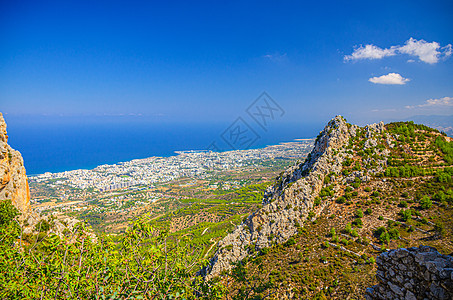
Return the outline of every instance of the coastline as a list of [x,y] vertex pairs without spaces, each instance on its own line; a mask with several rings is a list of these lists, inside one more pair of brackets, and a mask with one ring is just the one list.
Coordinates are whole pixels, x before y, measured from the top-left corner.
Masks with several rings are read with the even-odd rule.
[[[175,150],[172,155],[162,156],[164,155],[154,155],[146,157],[135,158],[128,160],[112,162],[108,162],[96,165],[95,167],[90,166],[66,170],[48,171],[42,173],[30,174],[26,174],[30,178],[37,177],[41,175],[49,173],[52,174],[56,174],[68,172],[83,171],[90,171],[103,166],[111,166],[124,164],[133,162],[134,161],[142,161],[150,159],[166,159],[172,157],[176,157],[187,154],[200,153],[208,153],[211,151],[205,150]],[[314,141],[315,138],[298,138],[291,141],[287,141],[281,142],[275,144],[271,144],[263,146],[253,147],[246,149],[227,150],[223,151],[215,152],[222,154],[233,151],[243,151],[264,149],[270,147],[281,145],[288,145],[293,143],[297,143]]]

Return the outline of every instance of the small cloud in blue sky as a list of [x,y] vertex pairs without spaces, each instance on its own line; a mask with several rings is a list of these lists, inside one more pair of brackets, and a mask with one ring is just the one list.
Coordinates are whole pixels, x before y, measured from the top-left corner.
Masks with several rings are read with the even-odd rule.
[[278,52],[270,54],[267,54],[262,56],[263,58],[273,62],[279,62],[286,61],[287,59],[287,54],[285,53],[282,54]]
[[388,73],[390,74],[380,76],[378,77],[373,77],[368,80],[371,82],[377,84],[397,85],[403,85],[410,81],[410,79],[402,77],[400,74],[396,73]]
[[373,109],[372,112],[395,112],[398,110],[394,108],[390,108],[388,109]]
[[[441,48],[440,44],[434,41],[430,43],[422,39],[418,40],[411,38],[402,46],[392,46],[389,48],[381,48],[371,44],[355,48],[352,54],[344,56],[344,61],[351,61],[367,59],[381,59],[385,57],[398,55],[399,54],[404,54],[415,57],[426,63],[433,64],[437,63],[441,59],[445,59],[452,55],[452,47],[451,43]],[[409,59],[408,62],[413,62],[413,59]]]
[[453,97],[442,97],[444,98],[433,99],[429,99],[425,101],[425,103],[417,105],[411,106],[406,106],[407,109],[422,108],[428,108],[447,107],[453,107]]

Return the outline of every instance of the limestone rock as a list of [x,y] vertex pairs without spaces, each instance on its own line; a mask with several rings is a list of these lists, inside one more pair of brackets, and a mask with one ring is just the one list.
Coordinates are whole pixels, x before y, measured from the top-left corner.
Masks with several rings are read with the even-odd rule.
[[11,199],[13,205],[22,213],[23,217],[27,216],[30,211],[30,196],[28,182],[24,165],[23,159],[19,151],[12,149],[8,144],[8,137],[6,129],[6,124],[1,112],[0,115],[0,200]]

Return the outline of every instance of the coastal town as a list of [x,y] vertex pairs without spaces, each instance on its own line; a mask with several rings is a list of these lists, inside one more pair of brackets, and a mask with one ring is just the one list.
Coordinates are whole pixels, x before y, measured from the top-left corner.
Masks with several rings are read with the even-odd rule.
[[[58,217],[72,216],[96,225],[96,220],[111,216],[112,222],[118,223],[120,219],[125,222],[130,216],[140,213],[151,212],[156,215],[181,206],[181,200],[196,198],[218,198],[219,194],[231,192],[252,184],[261,184],[269,181],[281,172],[285,167],[304,159],[313,146],[314,139],[302,139],[258,149],[240,150],[222,152],[202,151],[179,151],[172,157],[152,157],[109,165],[102,165],[90,170],[81,169],[56,173],[46,173],[29,177],[32,208],[44,214],[51,214]],[[104,220],[102,224],[110,224]]]
[[164,157],[153,157],[129,161],[111,165],[101,165],[91,170],[82,169],[57,173],[48,172],[40,175],[30,177],[30,183],[52,181],[54,186],[65,185],[82,190],[91,188],[101,192],[136,186],[144,186],[156,183],[168,182],[181,177],[188,177],[196,179],[204,179],[218,171],[228,170],[258,164],[263,161],[272,160],[277,158],[294,159],[299,158],[312,148],[313,139],[305,139],[266,147],[261,149],[239,150],[223,152],[201,151],[178,151],[176,156]]

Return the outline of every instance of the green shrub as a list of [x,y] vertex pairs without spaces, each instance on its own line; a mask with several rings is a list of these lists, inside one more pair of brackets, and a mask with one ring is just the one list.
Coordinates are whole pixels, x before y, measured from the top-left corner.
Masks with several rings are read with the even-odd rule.
[[388,244],[390,241],[390,237],[389,233],[385,231],[384,233],[383,231],[379,237],[379,239],[381,242],[382,243]]
[[363,213],[362,209],[359,208],[355,213],[356,217],[361,218],[363,217]]
[[332,227],[330,231],[330,236],[332,237],[336,235],[336,232],[334,227]]
[[347,223],[345,228],[345,232],[349,234],[351,233],[352,228],[351,223]]
[[361,219],[360,218],[356,218],[353,222],[354,225],[360,228],[363,226],[363,223]]
[[321,198],[320,197],[316,197],[314,200],[314,205],[317,206],[321,204]]
[[341,196],[337,198],[336,201],[338,204],[344,204],[346,201],[345,197]]
[[385,227],[381,226],[382,227],[378,227],[375,231],[375,234],[378,236],[380,236],[382,233],[387,231]]
[[296,244],[296,242],[294,238],[292,237],[288,239],[284,244],[285,247],[289,247],[295,244]]
[[432,202],[430,198],[429,197],[425,195],[426,196],[423,196],[420,200],[420,207],[423,209],[428,209],[432,206]]
[[20,214],[17,208],[13,206],[10,199],[6,199],[8,200],[0,200],[0,227],[5,226],[7,226],[15,217],[20,215]]
[[412,218],[412,211],[409,209],[405,210],[401,210],[400,213],[399,213],[403,220],[406,222]]
[[388,232],[390,236],[391,239],[395,239],[395,240],[399,238],[400,236],[400,234],[397,228],[393,228],[388,231]]
[[441,202],[442,202],[448,199],[447,198],[447,197],[445,193],[441,190],[440,190],[434,194],[433,199],[434,200]]

